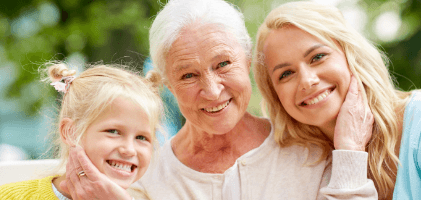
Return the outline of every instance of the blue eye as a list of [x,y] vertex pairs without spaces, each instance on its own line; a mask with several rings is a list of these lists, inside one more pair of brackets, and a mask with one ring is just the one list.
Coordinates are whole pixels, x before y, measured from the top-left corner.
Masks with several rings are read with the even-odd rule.
[[317,61],[321,59],[326,55],[322,53],[319,54],[317,54],[317,55],[313,57],[312,62],[313,62]]
[[225,61],[220,63],[219,62],[218,67],[224,67],[228,65],[229,64],[231,63],[229,61]]
[[119,134],[119,132],[118,131],[114,129],[111,129],[106,131],[112,134]]
[[280,80],[287,77],[293,73],[290,71],[285,71],[285,72],[281,74],[280,79],[279,77]]
[[143,140],[147,140],[147,138],[145,136],[139,135],[135,137],[137,138],[135,139]]
[[182,79],[186,79],[194,77],[193,76],[193,74],[191,73],[187,73],[189,74],[184,74],[182,77]]

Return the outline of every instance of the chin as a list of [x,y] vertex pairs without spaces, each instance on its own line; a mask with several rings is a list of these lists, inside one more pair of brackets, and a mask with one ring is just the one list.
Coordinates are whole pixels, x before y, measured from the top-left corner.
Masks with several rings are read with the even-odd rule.
[[208,132],[213,134],[216,135],[223,135],[229,132],[234,129],[234,127],[237,125],[234,123],[224,123],[226,124],[213,125],[212,128],[212,132]]

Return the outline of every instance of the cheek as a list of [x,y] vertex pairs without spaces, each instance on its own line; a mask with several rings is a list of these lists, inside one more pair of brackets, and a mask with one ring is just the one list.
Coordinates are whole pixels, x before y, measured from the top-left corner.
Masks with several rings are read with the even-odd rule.
[[233,79],[232,83],[236,84],[231,87],[237,88],[244,97],[245,98],[249,98],[251,95],[252,91],[251,84],[248,78],[247,76],[247,80],[235,81]]
[[191,100],[194,100],[193,96],[195,95],[196,89],[192,86],[188,86],[182,85],[184,86],[178,85],[177,85],[173,87],[172,91],[171,91],[174,96],[179,104],[183,104],[190,103]]
[[351,74],[348,68],[346,68],[336,74],[336,77],[340,78],[338,82],[340,83],[340,92],[342,97],[345,98],[346,95],[348,91],[351,79]]
[[277,95],[283,107],[288,107],[294,105],[295,93],[292,89],[292,87],[288,87],[285,85],[280,85],[275,88]]
[[[104,159],[106,159],[106,155],[111,151],[110,149],[114,148],[113,143],[106,139],[107,138],[97,137],[93,138],[88,136],[89,137],[82,138],[81,142],[84,149],[87,155],[94,165],[98,168],[100,167]],[[84,144],[89,144],[87,145]]]
[[289,115],[293,116],[296,111],[295,100],[295,91],[291,88],[295,88],[292,86],[288,87],[287,85],[282,85],[284,86],[279,86],[276,88],[276,92],[281,105]]
[[[153,153],[153,149],[152,145],[148,145],[150,146],[143,146],[138,148],[138,157],[139,161],[142,165],[142,169],[145,170],[147,169],[151,161]],[[141,171],[143,170],[140,170],[138,176],[142,176],[144,172]]]
[[341,97],[343,101],[344,101],[348,92],[350,84],[351,78],[349,76],[351,75],[347,76],[348,77],[343,79],[341,94]]

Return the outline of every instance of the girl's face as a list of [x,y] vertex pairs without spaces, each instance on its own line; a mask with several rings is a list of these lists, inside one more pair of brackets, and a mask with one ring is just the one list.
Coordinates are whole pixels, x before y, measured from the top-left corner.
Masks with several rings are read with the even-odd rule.
[[153,135],[148,118],[144,111],[136,104],[132,100],[118,96],[109,107],[104,110],[92,124],[88,127],[86,132],[81,141],[83,147],[93,164],[97,167],[99,171],[107,176],[113,181],[122,187],[126,189],[134,182],[141,178],[145,172],[150,162],[153,147],[152,143]]
[[264,46],[263,52],[265,56],[265,63],[274,87],[282,105],[289,115],[301,123],[317,126],[323,131],[324,128],[334,126],[336,121],[337,116],[346,96],[350,82],[351,74],[349,70],[346,58],[343,52],[331,48],[313,36],[302,30],[294,26],[290,25],[281,29],[273,30],[269,33]]

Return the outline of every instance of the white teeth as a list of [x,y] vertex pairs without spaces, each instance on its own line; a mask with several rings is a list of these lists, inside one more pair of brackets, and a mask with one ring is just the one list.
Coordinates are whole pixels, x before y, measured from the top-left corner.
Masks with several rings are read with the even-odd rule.
[[111,161],[107,163],[111,164],[110,165],[110,166],[115,168],[118,169],[129,172],[131,172],[131,169],[132,165],[130,164],[117,163],[116,161]]
[[227,102],[218,106],[210,108],[205,108],[204,110],[208,112],[216,112],[222,110],[224,108],[228,105],[230,101],[227,101]]
[[315,104],[322,100],[329,95],[331,91],[330,90],[326,90],[326,91],[314,98],[309,100],[304,101],[305,104],[310,105]]

